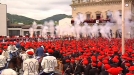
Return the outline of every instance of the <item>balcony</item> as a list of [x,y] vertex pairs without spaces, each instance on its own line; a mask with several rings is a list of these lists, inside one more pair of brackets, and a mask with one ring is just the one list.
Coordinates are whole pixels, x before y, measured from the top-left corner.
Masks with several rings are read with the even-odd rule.
[[[87,5],[85,6],[90,5],[96,5],[101,4],[99,5],[108,4],[117,4],[121,3],[121,0],[72,0],[72,4],[69,6],[76,6]],[[132,2],[134,0],[126,0],[126,2]]]
[[[83,21],[85,22],[92,26],[93,24],[94,26],[94,22],[95,24],[97,19],[93,19],[91,20],[87,20]],[[99,23],[103,24],[104,22],[104,24],[109,21],[110,23],[110,20],[108,19],[104,20],[99,20],[98,19]],[[74,20],[71,20],[71,24],[74,25]]]

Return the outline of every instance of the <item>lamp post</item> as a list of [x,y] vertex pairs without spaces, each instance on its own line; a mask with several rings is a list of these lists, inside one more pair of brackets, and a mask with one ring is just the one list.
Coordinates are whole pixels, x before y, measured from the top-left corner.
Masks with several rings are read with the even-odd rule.
[[124,8],[125,4],[125,0],[122,0],[122,56],[125,52],[125,6]]

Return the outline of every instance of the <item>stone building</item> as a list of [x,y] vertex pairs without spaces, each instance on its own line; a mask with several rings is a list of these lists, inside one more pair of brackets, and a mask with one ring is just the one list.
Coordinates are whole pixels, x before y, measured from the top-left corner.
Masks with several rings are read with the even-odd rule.
[[[104,23],[109,20],[109,16],[107,14],[109,11],[113,14],[118,11],[120,11],[120,15],[122,12],[122,0],[72,0],[72,4],[70,5],[72,8],[72,17],[73,17],[71,22],[73,23],[75,18],[76,17],[78,13],[80,13],[84,14],[85,18],[86,17],[85,21],[89,23],[89,25],[94,25],[92,24],[96,23],[96,20],[100,20],[99,21],[98,25],[103,25],[99,23],[103,23],[102,22]],[[131,11],[132,14],[134,14],[134,0],[125,0],[125,11]],[[113,37],[116,37],[116,33],[118,29],[117,30],[117,25],[115,25],[112,27],[112,31]],[[130,38],[130,34],[126,33],[125,32],[125,37],[128,38]],[[134,21],[134,16],[132,16],[132,20]],[[134,29],[133,27],[132,29]]]
[[[117,11],[121,11],[122,7],[122,0],[72,0],[72,4],[70,5],[72,8],[72,15],[73,19],[76,17],[77,13],[81,13],[85,14],[87,20],[88,19],[92,19],[90,18],[95,19],[99,19],[101,18],[106,19],[108,18],[107,13],[109,11],[111,11],[113,13]],[[129,10],[130,11],[133,13],[134,13],[134,0],[125,0],[125,11]]]

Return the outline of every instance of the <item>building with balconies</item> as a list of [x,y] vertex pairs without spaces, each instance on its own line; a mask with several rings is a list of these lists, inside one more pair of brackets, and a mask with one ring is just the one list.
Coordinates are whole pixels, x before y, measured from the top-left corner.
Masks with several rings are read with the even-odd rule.
[[[93,23],[97,21],[95,20],[100,20],[100,23],[103,21],[101,20],[106,21],[108,20],[107,12],[109,11],[113,13],[111,14],[113,14],[118,11],[120,11],[121,13],[122,7],[122,0],[72,0],[72,4],[70,5],[72,8],[72,16],[74,21],[75,16],[76,18],[77,13],[83,13],[86,17],[86,21],[90,23]],[[125,0],[125,11],[129,10],[130,11],[133,13],[134,13],[134,0]]]

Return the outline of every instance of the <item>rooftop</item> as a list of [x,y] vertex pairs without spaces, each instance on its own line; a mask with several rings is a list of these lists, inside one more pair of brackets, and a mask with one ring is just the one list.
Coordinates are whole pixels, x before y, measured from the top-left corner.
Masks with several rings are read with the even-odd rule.
[[[20,28],[24,29],[28,29],[33,25],[22,25],[16,24],[12,24],[7,27],[9,28]],[[37,29],[41,29],[41,25],[37,25]]]

